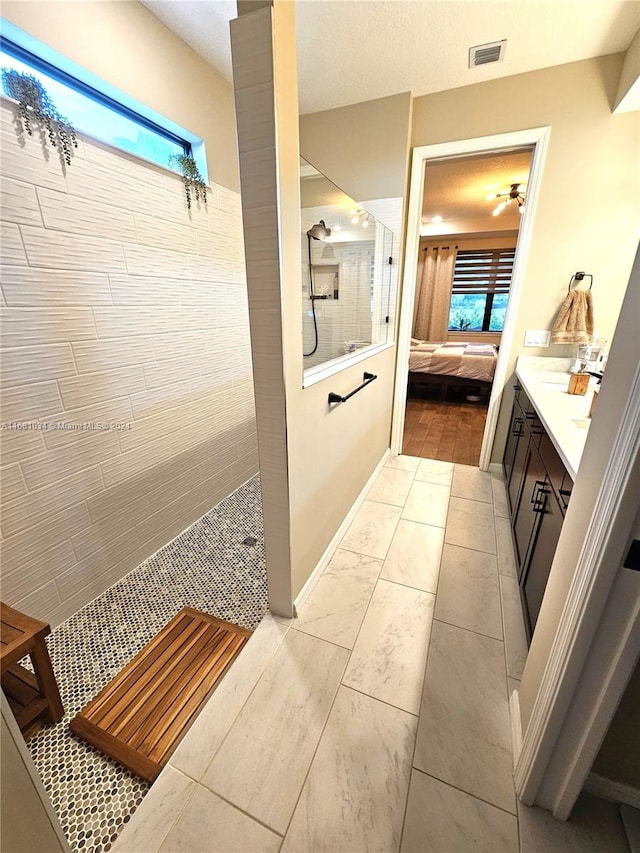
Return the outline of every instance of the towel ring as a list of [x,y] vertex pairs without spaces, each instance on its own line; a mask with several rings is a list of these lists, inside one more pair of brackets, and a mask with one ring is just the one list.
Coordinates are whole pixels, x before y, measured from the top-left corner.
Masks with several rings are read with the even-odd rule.
[[571,292],[572,286],[575,281],[576,285],[577,290],[577,283],[582,282],[587,276],[590,280],[588,291],[592,289],[593,281],[593,276],[582,271],[579,271],[573,274],[569,282],[568,289],[568,293]]

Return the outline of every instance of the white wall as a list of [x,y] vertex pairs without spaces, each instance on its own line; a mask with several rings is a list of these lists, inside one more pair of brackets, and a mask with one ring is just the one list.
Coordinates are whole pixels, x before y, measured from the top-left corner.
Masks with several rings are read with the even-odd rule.
[[129,423],[125,431],[2,430],[2,600],[56,625],[144,560],[257,471],[257,460],[251,365],[239,194],[214,183],[206,204],[187,212],[180,177],[84,138],[65,174],[55,154],[47,159],[36,136],[19,145],[10,102],[3,100],[0,111],[2,154],[2,421]]

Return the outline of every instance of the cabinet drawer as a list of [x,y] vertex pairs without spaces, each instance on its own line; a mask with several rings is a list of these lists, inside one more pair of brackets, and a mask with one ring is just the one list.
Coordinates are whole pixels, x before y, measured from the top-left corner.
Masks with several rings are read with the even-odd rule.
[[541,438],[539,446],[539,451],[551,484],[558,499],[562,488],[563,481],[566,475],[566,469],[556,449],[546,431]]

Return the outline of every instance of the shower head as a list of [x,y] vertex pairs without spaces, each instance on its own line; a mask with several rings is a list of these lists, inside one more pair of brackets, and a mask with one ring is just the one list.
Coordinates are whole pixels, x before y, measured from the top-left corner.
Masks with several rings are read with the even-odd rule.
[[326,226],[325,222],[321,219],[318,223],[314,225],[306,232],[308,237],[321,241],[326,241],[331,235],[331,229]]

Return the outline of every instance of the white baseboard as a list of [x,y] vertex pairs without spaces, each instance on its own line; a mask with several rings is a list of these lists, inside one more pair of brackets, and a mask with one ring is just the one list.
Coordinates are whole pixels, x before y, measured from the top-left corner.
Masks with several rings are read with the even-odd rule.
[[341,524],[326,549],[316,566],[300,591],[294,601],[294,616],[297,616],[298,610],[317,582],[322,573],[328,564],[362,504],[373,483],[389,458],[391,452],[387,449]]
[[612,802],[625,804],[640,810],[640,791],[636,788],[609,779],[600,775],[593,773],[589,773],[584,786],[584,790],[594,795]]
[[513,765],[515,767],[519,758],[523,740],[519,699],[519,691],[514,689],[509,698],[509,706],[511,726]]

